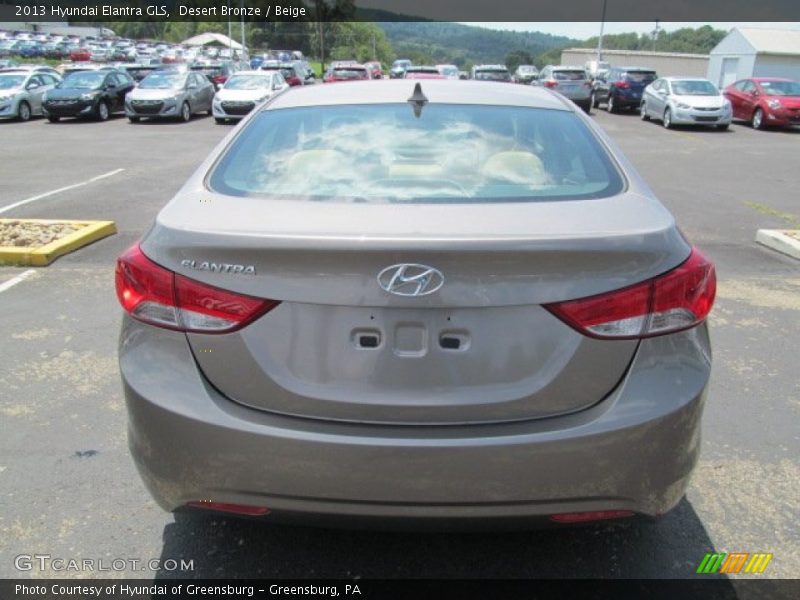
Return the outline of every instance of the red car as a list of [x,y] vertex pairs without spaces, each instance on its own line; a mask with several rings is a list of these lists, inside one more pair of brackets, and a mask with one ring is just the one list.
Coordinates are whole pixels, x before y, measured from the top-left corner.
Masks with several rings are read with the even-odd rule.
[[778,78],[752,78],[738,81],[724,89],[724,95],[731,102],[733,118],[750,122],[755,129],[762,129],[769,126],[777,126],[788,127],[794,125],[800,125],[800,83],[788,79]]
[[70,50],[69,57],[73,62],[79,62],[90,61],[91,57],[91,49],[87,47],[81,47]]
[[382,66],[380,62],[375,61],[371,61],[364,64],[364,65],[369,71],[372,79],[382,79],[383,75]]

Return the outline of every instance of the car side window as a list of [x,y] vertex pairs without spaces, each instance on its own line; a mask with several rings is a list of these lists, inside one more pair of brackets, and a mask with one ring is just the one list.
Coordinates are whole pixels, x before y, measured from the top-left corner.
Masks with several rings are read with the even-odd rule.
[[755,84],[750,80],[748,80],[744,82],[742,89],[743,92],[747,92],[747,93],[755,91],[756,89]]

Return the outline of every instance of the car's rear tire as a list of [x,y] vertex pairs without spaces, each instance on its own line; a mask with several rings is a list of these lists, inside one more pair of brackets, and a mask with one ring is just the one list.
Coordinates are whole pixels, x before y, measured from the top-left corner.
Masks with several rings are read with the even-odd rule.
[[580,108],[587,114],[591,114],[591,110],[592,106],[591,101],[589,101],[579,104]]
[[642,102],[640,106],[640,116],[643,121],[649,121],[650,117],[647,112],[646,103]]
[[611,113],[615,113],[617,112],[617,108],[613,98],[613,95],[609,94],[607,100],[606,107],[608,112]]
[[110,111],[108,105],[105,101],[99,101],[96,111],[96,116],[99,121],[107,121],[110,115]]
[[18,110],[18,116],[17,114],[19,120],[24,122],[30,120],[31,116],[31,110],[30,106],[26,101],[22,101],[19,105]]
[[140,117],[132,116],[129,118],[130,123],[139,123],[141,119]]
[[179,117],[182,122],[190,122],[192,113],[191,109],[188,103],[184,102],[181,107],[180,117]]
[[665,128],[670,129],[673,127],[671,119],[671,112],[670,108],[667,108],[664,113],[662,121]]
[[762,130],[765,128],[764,121],[764,117],[762,109],[758,108],[753,114],[751,121],[752,127],[758,130]]
[[48,116],[47,118],[50,123],[56,123],[60,121],[60,117],[56,116]]
[[597,100],[596,93],[593,91],[591,94],[590,99],[590,103],[592,108],[598,108],[599,106],[599,101]]

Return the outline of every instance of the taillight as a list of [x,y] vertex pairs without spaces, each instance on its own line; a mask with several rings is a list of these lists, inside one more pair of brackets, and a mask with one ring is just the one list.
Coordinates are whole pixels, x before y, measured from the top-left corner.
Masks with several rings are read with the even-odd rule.
[[226,83],[227,79],[227,77],[223,75],[217,75],[219,76],[215,76],[211,79],[213,79],[214,83],[221,84],[222,84]]
[[619,81],[613,83],[614,87],[625,89],[626,89],[630,87],[629,83],[626,81],[623,80]]
[[712,308],[716,289],[716,279],[714,265],[697,250],[693,249],[688,259],[676,268],[658,277],[629,287],[599,295],[570,301],[545,305],[549,311],[575,329],[591,337],[609,339],[629,339],[661,335],[693,327],[704,320]]
[[115,275],[117,296],[122,306],[132,317],[150,324],[176,330],[209,333],[225,333],[239,329],[278,305],[279,301],[257,298],[232,292],[202,283],[174,273],[153,262],[144,255],[137,244],[127,250],[118,258]]
[[544,82],[544,86],[548,88],[554,88],[558,85],[556,81],[551,80],[547,80]]

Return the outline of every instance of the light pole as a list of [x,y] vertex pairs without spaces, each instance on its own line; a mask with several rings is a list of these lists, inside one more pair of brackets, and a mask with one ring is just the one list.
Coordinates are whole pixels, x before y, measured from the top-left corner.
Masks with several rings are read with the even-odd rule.
[[603,43],[604,25],[606,13],[607,0],[603,0],[601,20],[601,25],[599,38],[598,42],[597,53],[597,58],[598,64],[603,58],[602,53],[603,47]]
[[660,31],[660,19],[656,18],[655,21],[655,28],[653,32],[653,52],[657,51],[656,50],[656,45],[657,41]]

